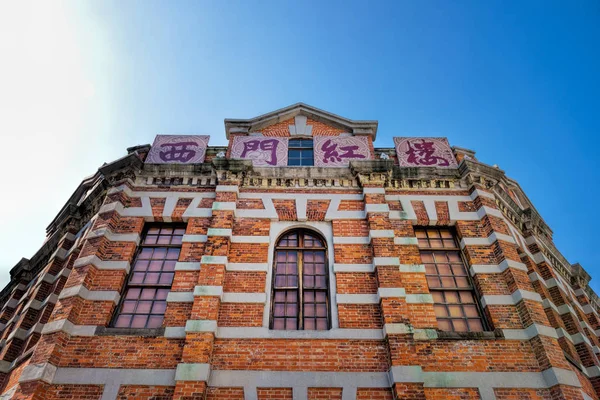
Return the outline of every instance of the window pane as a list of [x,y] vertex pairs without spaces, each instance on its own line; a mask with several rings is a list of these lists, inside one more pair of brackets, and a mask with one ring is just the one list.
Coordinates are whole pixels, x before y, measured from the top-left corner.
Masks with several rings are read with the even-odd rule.
[[141,314],[145,314],[150,313],[150,310],[152,305],[152,301],[140,301],[138,304],[136,311],[136,313]]
[[314,319],[312,318],[305,318],[304,321],[304,329],[307,330],[313,330],[316,328],[316,324]]
[[438,328],[442,331],[452,331],[452,325],[450,321],[451,320],[443,319],[438,319]]
[[436,316],[436,317],[440,318],[441,317],[447,317],[448,315],[448,313],[446,307],[442,305],[434,305],[434,309]]
[[448,303],[460,303],[458,292],[446,292],[445,295],[445,302]]
[[147,328],[158,328],[162,326],[162,324],[164,317],[162,316],[156,316],[154,315],[149,317],[147,325]]
[[463,316],[462,309],[460,305],[449,305],[448,307],[449,313],[451,317],[461,317]]
[[476,306],[472,305],[466,305],[462,307],[464,308],[465,316],[473,318],[478,318],[479,316],[478,310],[477,310]]
[[327,320],[322,318],[318,318],[320,319],[317,319],[317,330],[327,330],[328,328]]
[[455,331],[460,332],[464,332],[468,331],[468,327],[466,321],[462,319],[453,319],[452,322]]
[[126,301],[123,303],[122,312],[123,313],[133,313],[135,309],[136,303],[135,301]]
[[131,320],[131,315],[120,315],[117,319],[115,326],[118,327],[128,328],[130,324]]
[[138,288],[131,288],[130,290],[129,288],[126,296],[127,299],[136,299],[138,298],[140,293],[140,289]]
[[274,318],[273,327],[273,329],[277,330],[281,330],[285,329],[285,319],[283,318]]
[[131,323],[131,327],[134,328],[144,328],[146,324],[147,320],[148,317],[145,315],[134,315]]
[[469,330],[474,332],[483,331],[483,327],[482,323],[480,319],[469,319],[468,322]]
[[441,248],[442,246],[442,241],[437,239],[433,239],[429,241],[431,249],[432,248]]
[[286,320],[286,325],[285,323],[286,328],[284,329],[289,330],[296,330],[297,328],[297,319],[295,318],[289,318],[287,319]]
[[144,260],[137,260],[135,263],[134,270],[137,271],[144,271],[148,268],[149,262],[150,261]]
[[446,248],[452,248],[456,247],[454,240],[445,240],[447,239],[443,240],[443,246]]

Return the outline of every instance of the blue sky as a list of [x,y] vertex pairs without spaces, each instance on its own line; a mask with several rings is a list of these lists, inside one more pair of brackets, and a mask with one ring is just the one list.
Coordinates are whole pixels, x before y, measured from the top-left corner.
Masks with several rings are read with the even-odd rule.
[[130,1],[17,2],[0,4],[0,119],[0,130],[4,143],[0,166],[5,173],[0,220],[0,285],[8,282],[8,271],[22,257],[31,257],[43,241],[45,228],[83,177],[91,174],[104,162],[119,158],[130,145],[150,143],[159,132],[211,134],[211,145],[225,144],[223,118],[249,118],[301,101],[352,119],[379,119],[377,146],[392,146],[392,136],[447,136],[451,144],[474,149],[482,162],[497,164],[520,183],[555,234],[555,243],[570,262],[580,262],[594,278],[593,285],[600,292],[600,257],[596,248],[599,192],[600,92],[600,4],[596,1],[558,2],[491,2],[471,1],[389,2],[193,1],[191,2]]

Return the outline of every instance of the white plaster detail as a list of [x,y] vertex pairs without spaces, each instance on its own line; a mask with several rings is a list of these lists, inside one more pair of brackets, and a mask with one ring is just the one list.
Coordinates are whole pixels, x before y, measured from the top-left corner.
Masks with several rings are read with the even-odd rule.
[[176,292],[172,291],[168,293],[166,300],[168,302],[193,302],[194,300],[194,292],[189,291],[187,292]]
[[177,367],[175,375],[175,381],[208,381],[209,379],[211,369],[210,364],[204,363],[179,363]]
[[395,237],[394,240],[394,244],[399,245],[418,245],[418,239],[415,237]]
[[232,229],[214,228],[208,228],[207,232],[207,236],[218,236],[231,237],[232,235]]
[[336,244],[370,244],[370,237],[348,237],[334,236],[333,239],[333,243]]
[[185,332],[213,332],[213,333],[217,331],[217,320],[186,320]]
[[385,188],[373,187],[364,187],[363,189],[363,193],[366,194],[385,194]]
[[194,296],[216,296],[220,298],[222,298],[223,294],[223,287],[221,286],[217,286],[201,285],[199,286],[195,286],[194,291]]
[[229,271],[268,271],[268,263],[226,263],[226,270]]
[[200,262],[176,262],[174,270],[177,271],[198,271],[202,268]]
[[296,115],[295,118],[295,125],[288,125],[289,131],[291,136],[312,136],[312,131],[313,125],[307,125],[307,117],[303,115]]
[[338,304],[379,304],[380,299],[378,294],[337,294],[336,298]]
[[388,204],[366,204],[365,207],[365,212],[368,213],[386,213],[390,211]]
[[366,273],[370,273],[374,272],[374,264],[337,264],[337,263],[333,265],[333,269],[335,273],[353,272]]
[[189,242],[193,243],[200,242],[206,242],[209,236],[205,235],[203,235],[187,234],[182,236],[182,242]]
[[26,366],[23,370],[19,379],[19,383],[28,382],[30,381],[41,380],[47,383],[52,383],[57,370],[57,367],[52,364],[48,363],[43,363],[41,364],[30,364]]
[[219,338],[241,338],[239,339],[252,338],[285,339],[309,339],[313,340],[336,339],[347,339],[382,340],[384,337],[381,329],[333,329],[322,331],[300,330],[295,331],[273,330],[263,327],[218,327],[216,335]]
[[223,294],[222,301],[225,303],[258,303],[262,304],[266,303],[266,295],[264,292],[258,293],[241,293],[227,292]]
[[228,260],[226,256],[209,256],[205,255],[201,257],[201,264],[227,264]]
[[88,290],[85,286],[81,285],[77,285],[63,289],[60,294],[58,298],[63,299],[75,296],[78,296],[86,300],[95,301],[112,301],[116,304],[119,302],[120,296],[119,292],[115,291],[92,291]]
[[394,230],[370,230],[369,233],[370,238],[393,238],[395,235]]
[[97,269],[112,270],[124,270],[128,273],[130,269],[130,264],[126,261],[108,261],[102,260],[95,255],[91,255],[89,256],[81,257],[77,259],[74,263],[73,268],[76,268],[88,265],[94,265]]
[[502,329],[504,336],[507,340],[529,340],[534,337],[539,335],[554,338],[558,338],[557,331],[553,328],[548,326],[536,324],[532,324],[525,329]]
[[426,269],[424,264],[400,264],[399,268],[400,272],[409,273],[425,273]]
[[373,257],[373,264],[376,266],[398,266],[400,265],[399,258],[397,257]]
[[239,187],[236,185],[217,185],[215,189],[216,192],[230,192],[239,193]]
[[165,327],[164,336],[164,337],[169,338],[185,338],[186,336],[185,327]]
[[422,293],[424,294],[406,294],[406,303],[409,304],[433,304],[434,302],[433,298],[431,294],[426,294]]
[[404,288],[384,288],[380,287],[379,289],[378,287],[378,296],[381,298],[388,298],[405,297],[407,296]]
[[232,236],[231,238],[231,242],[234,243],[269,243],[270,241],[270,237],[268,236]]

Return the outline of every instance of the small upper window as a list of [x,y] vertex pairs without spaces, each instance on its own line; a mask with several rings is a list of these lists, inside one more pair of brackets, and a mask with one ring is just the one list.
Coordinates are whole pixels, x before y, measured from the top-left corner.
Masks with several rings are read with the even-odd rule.
[[290,139],[288,147],[288,166],[313,166],[314,164],[313,139]]

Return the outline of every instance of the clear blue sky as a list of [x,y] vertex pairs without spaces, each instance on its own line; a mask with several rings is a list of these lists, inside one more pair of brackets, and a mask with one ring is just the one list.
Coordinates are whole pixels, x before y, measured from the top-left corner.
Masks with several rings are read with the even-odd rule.
[[392,146],[392,136],[447,135],[451,144],[474,149],[481,161],[499,166],[519,182],[555,233],[556,244],[570,262],[579,262],[595,277],[593,287],[600,289],[600,260],[597,241],[600,126],[600,5],[599,1],[543,2],[426,1],[296,2],[282,1],[171,2],[145,1],[85,1],[6,4],[0,6],[0,47],[3,57],[0,73],[0,131],[8,140],[0,166],[4,172],[24,163],[22,154],[12,149],[28,147],[27,168],[5,175],[4,189],[14,185],[15,192],[3,196],[0,220],[0,284],[8,279],[7,271],[23,256],[30,257],[41,245],[45,228],[83,177],[93,173],[99,165],[123,155],[127,146],[151,142],[157,133],[210,133],[212,145],[225,144],[223,118],[249,118],[301,101],[349,118],[379,120],[378,146]]

